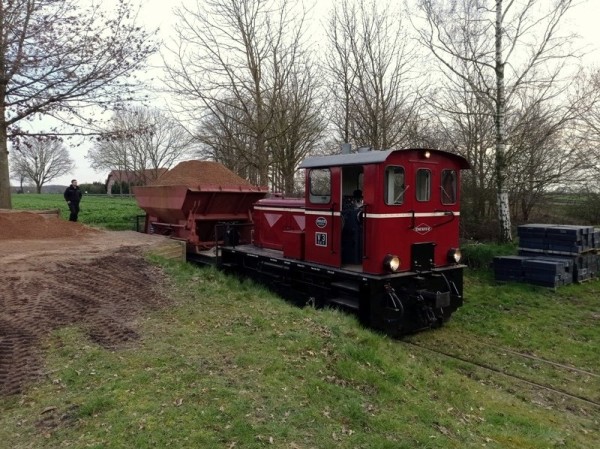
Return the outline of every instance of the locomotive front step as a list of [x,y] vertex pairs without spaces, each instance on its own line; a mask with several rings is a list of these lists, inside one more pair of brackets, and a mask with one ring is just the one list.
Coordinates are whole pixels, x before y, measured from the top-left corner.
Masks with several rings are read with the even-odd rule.
[[348,292],[354,294],[358,293],[360,290],[360,286],[358,283],[350,281],[340,281],[336,282],[331,282],[331,287],[338,290]]
[[328,300],[328,305],[336,307],[354,312],[356,312],[359,310],[359,306],[358,301],[350,298],[345,298],[339,297]]

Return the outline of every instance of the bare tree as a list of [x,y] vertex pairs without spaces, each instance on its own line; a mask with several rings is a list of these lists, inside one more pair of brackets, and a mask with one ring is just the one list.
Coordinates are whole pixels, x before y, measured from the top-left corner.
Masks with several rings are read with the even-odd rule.
[[492,218],[492,209],[494,184],[493,172],[494,168],[492,149],[495,141],[493,118],[468,85],[458,78],[444,80],[437,90],[428,97],[430,115],[435,121],[435,128],[440,129],[440,141],[432,143],[431,147],[438,147],[460,154],[470,162],[471,168],[463,174],[462,215],[463,232],[470,237],[481,238],[489,235],[489,228],[483,225]]
[[329,47],[326,56],[326,65],[328,70],[331,85],[330,96],[333,100],[331,110],[332,124],[339,134],[339,140],[343,143],[357,144],[351,139],[350,128],[352,102],[355,80],[352,58],[352,36],[356,34],[356,22],[350,19],[349,3],[345,0],[340,6],[335,6],[331,11],[327,29]]
[[11,170],[11,175],[12,179],[14,179],[18,181],[19,185],[18,193],[24,193],[24,184],[27,179],[27,175],[26,174],[21,172],[21,167],[17,166],[14,166],[14,164],[10,164],[12,165]]
[[[573,55],[569,47],[571,40],[569,36],[561,35],[559,26],[573,5],[573,0],[556,0],[550,4],[537,0],[510,1],[494,0],[495,7],[488,7],[480,0],[459,0],[449,1],[419,0],[419,8],[423,12],[426,25],[418,26],[421,42],[428,48],[441,64],[448,76],[460,78],[469,86],[494,119],[495,129],[495,176],[501,241],[512,241],[510,211],[507,187],[507,160],[506,110],[520,90],[526,87],[555,85],[558,75],[564,72],[566,60]],[[549,97],[556,95],[553,91],[547,90]]]
[[140,106],[119,111],[115,113],[112,123],[106,131],[107,138],[98,140],[88,154],[92,167],[96,169],[119,170],[126,170],[136,172],[136,181],[143,183],[156,178],[160,173],[161,168],[170,168],[176,162],[190,155],[192,150],[193,138],[179,123],[165,113],[157,109],[151,109]]
[[35,185],[37,193],[41,193],[42,187],[50,181],[66,174],[72,171],[74,167],[74,163],[69,154],[62,141],[55,138],[32,138],[31,137],[22,140],[16,150],[12,154],[12,164],[14,173],[19,175],[21,180],[26,179],[31,180]]
[[[269,183],[273,190],[280,191],[286,194],[292,194],[295,190],[294,178],[298,165],[319,143],[326,125],[321,106],[322,101],[319,97],[319,78],[315,67],[307,60],[304,64],[295,64],[290,74],[274,97],[269,96],[265,98],[272,111],[272,117],[268,130],[269,138],[266,143],[269,156]],[[203,144],[199,156],[212,158],[255,184],[261,184],[261,180],[252,149],[255,141],[247,132],[245,124],[246,115],[242,113],[243,105],[237,104],[238,98],[231,97],[227,106],[224,98],[220,109],[217,113],[208,112],[202,121],[196,137]]]
[[317,97],[319,93],[319,78],[315,67],[308,62],[298,67],[294,67],[281,90],[271,101],[275,104],[271,132],[273,137],[268,144],[273,160],[271,179],[271,184],[274,190],[290,195],[295,193],[295,175],[298,166],[307,155],[318,145],[321,140],[326,126],[325,119],[322,113],[321,102]]
[[421,101],[417,77],[419,64],[415,64],[417,56],[405,29],[400,12],[393,10],[389,4],[382,5],[373,1],[358,1],[344,0],[334,6],[328,24],[329,49],[327,63],[333,85],[331,90],[334,96],[335,126],[339,131],[341,139],[359,146],[369,146],[379,149],[413,144],[414,119],[418,116]]
[[575,83],[580,95],[586,99],[585,107],[577,130],[573,137],[575,137],[578,144],[587,150],[582,155],[582,157],[587,174],[597,183],[598,177],[600,173],[600,69],[596,68],[589,73],[582,73]]
[[538,88],[533,91],[524,90],[518,95],[518,99],[513,106],[514,110],[509,110],[510,118],[507,122],[507,126],[510,130],[509,148],[506,154],[506,159],[511,175],[506,184],[511,196],[512,214],[525,221],[529,220],[532,210],[544,197],[546,192],[551,188],[577,184],[582,180],[582,170],[587,149],[572,141],[573,130],[577,122],[586,111],[587,98],[582,97],[582,92],[571,93],[558,104],[539,100],[545,96],[543,89]]
[[[269,142],[276,137],[277,127],[273,127],[280,96],[298,64],[304,63],[302,40],[305,12],[294,8],[289,0],[198,0],[195,7],[182,6],[177,13],[178,20],[173,47],[168,50],[175,61],[167,64],[167,82],[173,92],[180,96],[183,108],[194,120],[200,116],[206,124],[202,132],[206,146],[227,140],[228,145],[235,145],[233,153],[256,171],[259,185],[268,185],[269,172],[273,159]],[[211,139],[205,138],[212,128],[220,132]],[[213,149],[222,154],[226,148]],[[240,133],[245,137],[240,139],[234,135]]]
[[582,112],[577,122],[567,137],[570,145],[581,150],[576,154],[581,164],[577,172],[578,177],[577,182],[571,182],[563,187],[563,191],[570,193],[568,211],[570,216],[578,220],[582,220],[593,225],[600,223],[600,69],[596,67],[590,67],[581,71],[576,78],[573,78],[571,84],[578,98],[583,98]]
[[207,111],[196,134],[196,138],[200,145],[198,157],[211,159],[222,164],[245,179],[256,185],[261,183],[260,176],[255,162],[251,160],[253,146],[255,142],[254,138],[246,132],[247,128],[244,124],[245,116],[242,105],[237,104],[237,99],[233,97],[229,99],[231,105],[227,107],[227,101],[222,98],[220,109],[213,112]]
[[[583,147],[573,141],[573,127],[586,111],[589,91],[574,89],[570,92],[557,90],[555,85],[554,92],[560,93],[563,98],[550,98],[545,89],[537,87],[519,90],[507,112],[508,146],[505,153],[507,168],[510,174],[505,185],[510,196],[511,216],[519,220],[528,220],[534,208],[544,200],[549,189],[581,182]],[[494,170],[494,152],[495,132],[493,118],[483,103],[479,101],[467,83],[456,77],[444,81],[443,85],[431,98],[431,115],[436,117],[445,136],[445,147],[465,156],[471,163],[471,169],[464,174],[463,208],[465,217],[464,222],[466,234],[478,238],[489,238],[497,235],[497,231],[486,225],[494,219],[495,212],[493,191],[495,183]]]
[[[128,0],[120,0],[115,7],[109,8],[93,0],[86,7],[78,0],[12,0],[0,2],[0,207],[11,208],[8,157],[8,140],[31,132],[24,122],[38,117],[53,117],[52,123],[60,125],[85,125],[92,127],[94,123],[86,116],[92,106],[110,106],[126,100],[140,87],[140,82],[130,78],[134,71],[140,68],[148,55],[155,51],[155,45],[144,30],[135,24],[135,11]],[[39,130],[36,134],[58,134],[65,132],[64,128]],[[70,133],[84,133],[83,129],[71,128]]]

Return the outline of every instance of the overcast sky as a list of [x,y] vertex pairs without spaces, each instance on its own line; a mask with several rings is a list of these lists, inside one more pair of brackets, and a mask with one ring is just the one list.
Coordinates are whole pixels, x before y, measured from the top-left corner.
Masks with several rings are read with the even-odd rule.
[[[578,6],[572,11],[566,25],[578,33],[582,38],[582,43],[588,47],[588,53],[585,60],[587,64],[600,67],[600,0],[582,0]],[[160,28],[160,35],[163,40],[168,41],[170,30],[174,21],[173,8],[182,3],[193,5],[196,0],[141,0],[142,7],[140,22],[146,25],[149,29]],[[61,184],[68,185],[73,177],[78,179],[79,183],[105,182],[108,172],[96,172],[89,167],[89,163],[85,158],[90,145],[85,144],[76,148],[69,148],[72,157],[75,161],[76,167],[73,173],[51,181],[50,184]],[[318,0],[314,12],[313,22],[318,24],[329,10],[333,0]],[[161,60],[158,56],[152,59],[153,64],[159,64]],[[104,4],[118,1],[116,0],[104,0]]]

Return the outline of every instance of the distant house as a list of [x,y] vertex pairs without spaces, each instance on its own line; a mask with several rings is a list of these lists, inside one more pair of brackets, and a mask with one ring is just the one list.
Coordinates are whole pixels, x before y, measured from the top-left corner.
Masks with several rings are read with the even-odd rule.
[[106,182],[106,191],[108,195],[111,195],[114,184],[125,184],[128,186],[145,185],[154,181],[168,171],[167,167],[158,169],[136,170],[114,170],[109,173]]

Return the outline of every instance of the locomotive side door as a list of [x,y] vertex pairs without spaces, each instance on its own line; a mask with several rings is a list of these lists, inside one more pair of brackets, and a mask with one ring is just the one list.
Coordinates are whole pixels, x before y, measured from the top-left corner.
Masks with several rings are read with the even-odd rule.
[[339,238],[341,226],[340,207],[340,169],[336,167],[329,168],[313,168],[308,170],[306,182],[306,203],[305,214],[306,218],[305,257],[307,261],[313,262],[336,267],[340,267],[340,243]]
[[343,166],[342,171],[341,194],[342,194],[340,215],[341,219],[340,247],[341,249],[341,266],[352,269],[362,269],[364,246],[363,194],[364,174],[362,166],[359,165]]

